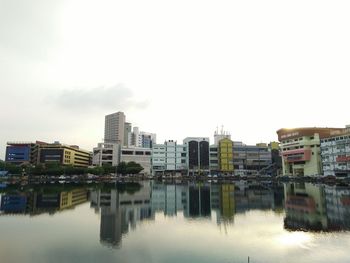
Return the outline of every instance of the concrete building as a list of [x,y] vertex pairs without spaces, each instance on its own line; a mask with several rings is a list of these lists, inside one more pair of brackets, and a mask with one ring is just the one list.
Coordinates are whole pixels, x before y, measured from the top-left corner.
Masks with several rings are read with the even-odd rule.
[[118,112],[116,113],[110,114],[105,116],[105,121],[104,142],[107,143],[117,143],[121,145],[124,145],[124,141],[125,123],[125,114],[122,112]]
[[184,146],[186,147],[187,151],[187,159],[188,171],[189,175],[205,175],[209,174],[209,138],[203,137],[188,137],[184,139]]
[[325,176],[326,175],[346,177],[350,177],[350,125],[340,131],[331,132],[330,136],[325,138],[321,139],[321,151],[323,172]]
[[63,165],[72,165],[78,167],[86,167],[90,165],[92,160],[92,154],[85,150],[79,148],[79,146],[73,145],[66,145],[56,142],[52,144],[46,144],[40,145],[39,150],[39,163],[57,162]]
[[126,163],[130,162],[134,162],[139,164],[145,169],[141,171],[141,174],[150,175],[151,173],[151,158],[152,150],[148,148],[130,147],[122,147],[121,152],[120,158],[120,162],[126,162]]
[[234,175],[255,175],[262,174],[266,173],[266,169],[272,164],[271,158],[271,154],[267,145],[265,144],[250,145],[246,145],[241,142],[233,142],[233,155]]
[[131,145],[131,138],[132,128],[132,124],[128,122],[125,122],[124,127],[124,142],[123,146],[127,146],[127,147]]
[[97,147],[93,148],[93,157],[92,164],[95,166],[101,166],[105,164],[116,166],[119,164],[120,156],[120,145],[116,143],[99,143]]
[[26,164],[30,164],[35,165],[39,162],[39,149],[40,145],[44,145],[48,143],[37,141],[35,142],[7,142],[6,152],[5,159],[6,162],[18,165]]
[[280,144],[282,159],[282,169],[283,175],[296,176],[320,176],[322,173],[322,164],[321,157],[320,140],[325,138],[330,137],[331,133],[342,129],[336,128],[295,128],[293,129],[281,129],[277,131],[278,137]]
[[155,175],[169,175],[184,174],[187,170],[186,158],[187,156],[187,150],[185,146],[176,143],[178,142],[171,140],[163,142],[165,144],[157,144],[153,145],[152,152],[152,173]]

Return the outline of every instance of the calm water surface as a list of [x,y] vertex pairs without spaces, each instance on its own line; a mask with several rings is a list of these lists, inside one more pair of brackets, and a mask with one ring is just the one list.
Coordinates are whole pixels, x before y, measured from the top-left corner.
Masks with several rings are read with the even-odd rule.
[[246,262],[249,255],[251,263],[274,262],[350,262],[350,189],[346,187],[293,183],[279,185],[241,182],[220,184],[216,183],[160,183],[149,181],[137,183],[99,184],[80,185],[76,184],[56,184],[19,186],[9,185],[0,190],[1,207],[0,218],[0,263],[28,262],[33,263],[48,262],[52,263],[65,262],[202,262]]

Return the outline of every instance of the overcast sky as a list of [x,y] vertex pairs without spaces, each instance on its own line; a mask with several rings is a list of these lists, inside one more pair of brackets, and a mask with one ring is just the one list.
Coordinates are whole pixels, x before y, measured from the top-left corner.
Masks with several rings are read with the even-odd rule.
[[124,111],[129,121],[146,131],[157,133],[159,143],[169,138],[180,141],[187,136],[201,136],[212,137],[216,126],[224,125],[234,139],[250,144],[277,140],[276,130],[283,127],[314,126],[342,127],[349,123],[350,51],[350,1],[295,0],[291,1],[273,0],[175,0],[130,0],[126,1],[92,0],[0,0],[0,89],[1,93],[0,130],[0,158],[4,157],[6,141],[30,141],[41,140],[50,142],[57,140],[69,144],[77,144],[90,151],[103,137],[104,115],[118,111]]

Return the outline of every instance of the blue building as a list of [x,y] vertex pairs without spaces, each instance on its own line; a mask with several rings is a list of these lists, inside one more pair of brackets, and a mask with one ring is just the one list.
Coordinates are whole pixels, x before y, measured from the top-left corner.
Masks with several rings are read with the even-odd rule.
[[27,199],[28,198],[24,195],[3,195],[1,198],[1,205],[0,210],[5,212],[6,213],[24,213],[26,209]]
[[7,143],[5,159],[6,162],[15,164],[19,165],[27,163],[33,164],[37,164],[39,144],[43,143],[38,141],[34,143],[32,142],[9,142]]

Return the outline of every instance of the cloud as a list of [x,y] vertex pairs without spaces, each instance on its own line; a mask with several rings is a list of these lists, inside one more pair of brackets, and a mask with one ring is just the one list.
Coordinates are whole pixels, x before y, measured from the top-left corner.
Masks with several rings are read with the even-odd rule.
[[69,90],[65,90],[58,95],[55,99],[56,105],[62,109],[80,111],[89,111],[90,109],[97,110],[126,110],[134,108],[141,109],[145,109],[148,105],[148,101],[144,100],[138,100],[134,95],[132,91],[121,84],[108,87],[86,88],[77,88]]

